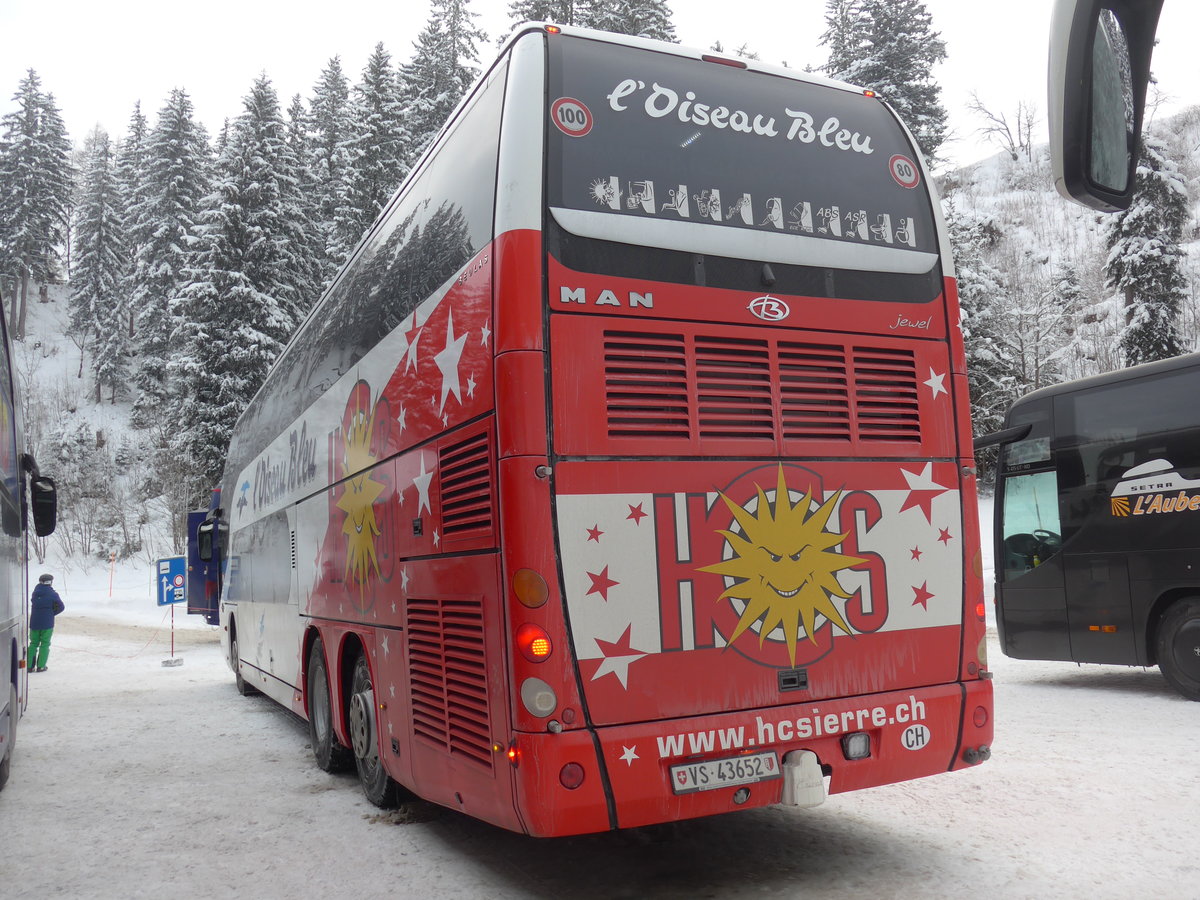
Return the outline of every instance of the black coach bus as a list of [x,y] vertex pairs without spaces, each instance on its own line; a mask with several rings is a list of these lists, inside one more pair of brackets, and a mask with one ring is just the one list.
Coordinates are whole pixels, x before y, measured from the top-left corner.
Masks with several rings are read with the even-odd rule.
[[1184,696],[1200,701],[1200,406],[1200,354],[1192,354],[1038,390],[1017,401],[1007,413],[999,461],[995,510],[996,615],[1002,648],[1009,657],[1159,667],[1167,681]]

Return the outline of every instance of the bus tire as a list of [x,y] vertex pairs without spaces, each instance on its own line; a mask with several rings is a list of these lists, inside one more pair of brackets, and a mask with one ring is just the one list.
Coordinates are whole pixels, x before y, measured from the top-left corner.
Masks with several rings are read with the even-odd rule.
[[15,747],[17,723],[19,716],[18,697],[15,684],[10,684],[9,701],[9,722],[8,733],[5,737],[4,754],[3,759],[0,763],[0,789],[3,789],[9,779]]
[[332,695],[322,639],[318,635],[310,647],[307,670],[306,687],[310,737],[313,751],[318,767],[324,771],[331,773],[345,771],[349,768],[352,752],[338,742],[333,724],[332,705]]
[[1160,670],[1169,684],[1182,695],[1191,700],[1200,701],[1200,598],[1190,597],[1175,602],[1167,611],[1160,622],[1156,636],[1156,654]]
[[245,680],[240,670],[240,658],[236,624],[236,620],[230,619],[230,663],[235,675],[235,685],[239,694],[247,696],[256,694],[260,692]]
[[380,757],[380,744],[377,714],[378,705],[375,700],[370,670],[365,653],[360,652],[355,661],[351,688],[349,722],[356,768],[365,796],[373,805],[385,809],[395,808],[400,803],[400,789],[396,782],[387,774]]

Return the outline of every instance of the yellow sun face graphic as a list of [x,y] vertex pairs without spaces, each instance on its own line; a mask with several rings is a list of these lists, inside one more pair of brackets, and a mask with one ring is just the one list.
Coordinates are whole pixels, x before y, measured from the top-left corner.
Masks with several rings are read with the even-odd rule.
[[847,535],[828,532],[825,528],[842,493],[838,492],[823,503],[816,504],[811,491],[793,504],[781,464],[773,503],[756,483],[757,503],[754,514],[721,493],[721,497],[741,531],[719,530],[734,554],[721,562],[700,569],[735,579],[718,598],[740,600],[745,604],[738,623],[728,641],[732,644],[755,623],[759,623],[759,647],[776,627],[782,628],[791,663],[795,666],[796,648],[801,628],[810,641],[816,644],[817,615],[823,616],[847,634],[853,633],[833,598],[850,599],[836,578],[836,573],[867,561],[835,551]]
[[[375,518],[374,503],[386,487],[372,478],[370,472],[364,472],[349,479],[345,484],[345,489],[337,504],[347,515],[342,527],[347,543],[345,579],[358,585],[361,599],[365,594],[365,586],[372,570],[378,575],[379,567],[374,540],[381,533]],[[375,411],[355,406],[348,413],[344,436],[343,476],[369,468],[375,461],[370,445],[375,423]]]

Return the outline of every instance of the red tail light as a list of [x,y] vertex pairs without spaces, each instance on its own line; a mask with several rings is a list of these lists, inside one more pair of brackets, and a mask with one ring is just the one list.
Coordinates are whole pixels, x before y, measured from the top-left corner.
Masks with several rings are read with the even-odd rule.
[[525,658],[531,662],[542,662],[550,656],[553,650],[551,639],[547,632],[538,625],[527,623],[518,628],[516,635],[516,641],[518,649]]

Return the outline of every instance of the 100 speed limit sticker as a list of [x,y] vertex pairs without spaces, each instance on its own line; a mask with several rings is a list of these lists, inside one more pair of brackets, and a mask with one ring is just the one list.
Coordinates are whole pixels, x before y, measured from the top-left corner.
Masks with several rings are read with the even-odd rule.
[[586,105],[581,101],[568,97],[563,97],[555,100],[551,107],[551,118],[560,131],[569,136],[576,137],[581,137],[590,132],[593,124],[592,114]]

